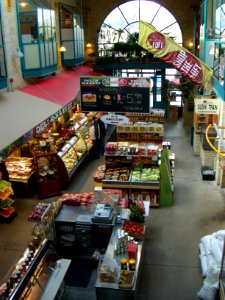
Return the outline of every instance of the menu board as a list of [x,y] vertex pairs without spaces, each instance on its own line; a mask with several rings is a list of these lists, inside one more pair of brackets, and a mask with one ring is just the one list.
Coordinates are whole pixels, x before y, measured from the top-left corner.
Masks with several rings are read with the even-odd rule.
[[97,111],[118,112],[122,113],[124,112],[128,112],[149,113],[150,109],[150,78],[136,78],[128,77],[130,78],[120,77],[81,77],[80,80],[81,102],[81,111]]

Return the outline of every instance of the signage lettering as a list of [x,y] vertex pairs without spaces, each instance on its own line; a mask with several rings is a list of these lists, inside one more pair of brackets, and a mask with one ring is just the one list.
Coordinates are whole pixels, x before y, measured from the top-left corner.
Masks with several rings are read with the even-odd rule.
[[219,99],[203,98],[199,99],[201,98],[196,98],[195,101],[195,113],[200,114],[219,114],[220,108],[220,101]]
[[123,113],[126,112],[142,112],[149,113],[150,109],[150,78],[116,77],[80,77],[81,103],[81,111],[102,111]]

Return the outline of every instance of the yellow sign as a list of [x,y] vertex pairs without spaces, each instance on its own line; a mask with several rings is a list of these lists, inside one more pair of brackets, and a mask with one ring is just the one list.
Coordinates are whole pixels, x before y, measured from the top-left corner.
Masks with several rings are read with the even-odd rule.
[[213,73],[213,70],[191,53],[172,39],[158,31],[153,27],[145,22],[141,20],[139,24],[139,39],[138,44],[148,51],[152,53],[157,57],[171,65],[176,69],[182,74],[198,85],[203,86],[211,77]]

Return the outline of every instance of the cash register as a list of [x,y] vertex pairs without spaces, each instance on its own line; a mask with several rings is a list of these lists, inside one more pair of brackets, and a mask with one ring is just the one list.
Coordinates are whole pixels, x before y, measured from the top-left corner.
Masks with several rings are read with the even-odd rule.
[[94,215],[92,218],[92,222],[95,223],[112,223],[113,219],[113,208],[108,204],[102,204],[98,203],[95,210]]

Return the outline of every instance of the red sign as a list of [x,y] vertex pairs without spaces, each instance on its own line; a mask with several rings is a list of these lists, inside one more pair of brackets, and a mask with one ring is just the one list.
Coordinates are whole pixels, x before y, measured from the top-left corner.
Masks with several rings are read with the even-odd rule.
[[163,60],[174,67],[176,69],[182,74],[187,77],[191,80],[198,85],[203,85],[209,80],[213,73],[212,69],[187,50],[178,44],[173,40],[159,32],[153,27],[146,23],[140,20],[139,39],[138,44],[155,55],[157,57]]

